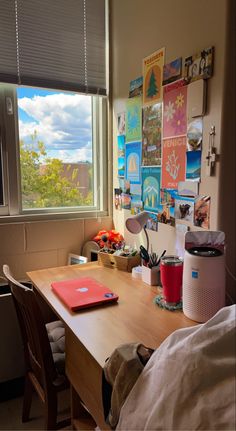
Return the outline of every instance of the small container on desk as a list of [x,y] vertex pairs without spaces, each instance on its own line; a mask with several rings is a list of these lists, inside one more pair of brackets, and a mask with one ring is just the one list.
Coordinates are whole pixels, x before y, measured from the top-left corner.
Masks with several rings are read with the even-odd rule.
[[115,255],[112,253],[107,253],[100,251],[98,254],[98,264],[103,266],[128,272],[132,272],[132,268],[139,265],[140,263],[140,255],[138,254],[134,256],[119,256]]
[[148,284],[153,286],[156,285],[156,286],[160,284],[160,268],[159,266],[155,266],[151,268],[150,268],[147,266],[143,265],[142,268],[142,281]]

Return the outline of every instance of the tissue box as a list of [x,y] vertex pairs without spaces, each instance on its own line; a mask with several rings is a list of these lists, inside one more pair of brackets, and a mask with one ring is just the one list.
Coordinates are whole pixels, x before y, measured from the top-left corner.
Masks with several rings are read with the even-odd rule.
[[139,265],[141,260],[139,254],[138,254],[134,256],[127,257],[121,256],[117,256],[111,253],[105,253],[100,251],[99,253],[98,251],[98,264],[104,266],[115,269],[122,270],[120,271],[132,272],[132,268]]

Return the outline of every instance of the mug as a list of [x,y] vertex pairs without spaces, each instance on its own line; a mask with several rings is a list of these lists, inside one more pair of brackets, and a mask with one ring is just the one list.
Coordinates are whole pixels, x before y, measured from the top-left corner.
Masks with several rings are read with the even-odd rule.
[[183,264],[183,260],[177,256],[166,256],[161,258],[160,269],[162,288],[163,286],[163,297],[166,302],[172,304],[176,304],[181,301],[182,293]]

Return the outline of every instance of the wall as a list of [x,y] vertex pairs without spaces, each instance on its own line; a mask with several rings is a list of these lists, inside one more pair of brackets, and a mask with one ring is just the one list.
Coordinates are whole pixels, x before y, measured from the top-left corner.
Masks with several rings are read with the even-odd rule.
[[[227,137],[227,146],[231,148],[235,144],[229,142],[229,132],[226,136],[227,123],[227,111],[229,107],[225,101],[228,70],[226,70],[226,54],[229,54],[229,46],[228,33],[230,28],[228,20],[228,8],[233,2],[221,0],[177,0],[111,0],[112,39],[113,107],[114,187],[118,186],[117,172],[116,119],[117,113],[125,110],[125,102],[128,95],[130,81],[142,75],[142,59],[163,46],[167,49],[165,59],[167,63],[180,56],[184,58],[210,46],[215,46],[214,74],[212,78],[208,80],[207,111],[203,121],[202,178],[200,186],[200,194],[211,195],[211,211],[210,226],[211,230],[222,229],[227,233],[228,253],[227,259],[231,269],[235,275],[235,246],[231,237],[230,230],[231,223],[235,233],[235,205],[232,214],[232,206],[229,195],[230,177],[225,181],[225,170],[230,159],[230,154],[226,157],[222,156],[225,150],[226,143],[223,137]],[[160,251],[165,247],[169,253],[175,252],[175,229],[159,223],[159,233],[151,233],[151,240],[154,250]],[[215,176],[207,177],[205,171],[208,142],[208,136],[211,125],[215,125],[216,129],[215,145],[220,156],[216,167]],[[124,221],[131,212],[114,210],[114,220],[116,228],[123,232],[128,242],[138,244],[146,239],[141,237],[137,239],[126,231]],[[232,279],[227,279],[231,295],[235,295],[235,289]],[[229,225],[222,216],[223,212],[230,213]],[[224,197],[224,212],[221,206],[222,192]],[[233,56],[235,51],[231,49],[231,61]],[[231,71],[231,78],[234,78]]]
[[80,254],[84,243],[92,238],[101,229],[112,229],[112,217],[105,217],[103,218],[64,220],[43,221],[0,224],[0,269],[4,263],[9,265],[15,277],[22,280],[26,280],[26,271],[59,266],[67,264],[68,253]]

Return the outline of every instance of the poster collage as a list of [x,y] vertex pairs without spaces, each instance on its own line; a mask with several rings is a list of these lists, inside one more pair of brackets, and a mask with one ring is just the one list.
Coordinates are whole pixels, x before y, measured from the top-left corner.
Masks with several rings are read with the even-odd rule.
[[177,59],[168,64],[164,64],[165,48],[160,49],[149,56],[143,59],[143,76],[131,81],[125,112],[118,113],[117,118],[118,171],[119,187],[114,189],[115,209],[129,209],[133,215],[143,210],[149,212],[150,217],[146,228],[158,231],[158,223],[164,223],[175,227],[175,220],[182,220],[199,227],[209,229],[210,225],[210,196],[203,196],[198,194],[201,177],[201,166],[203,123],[203,115],[192,118],[187,116],[188,90],[189,84],[195,80],[211,78],[213,70],[213,46],[184,60],[184,69],[182,75],[182,58]]

